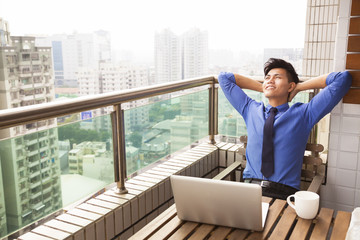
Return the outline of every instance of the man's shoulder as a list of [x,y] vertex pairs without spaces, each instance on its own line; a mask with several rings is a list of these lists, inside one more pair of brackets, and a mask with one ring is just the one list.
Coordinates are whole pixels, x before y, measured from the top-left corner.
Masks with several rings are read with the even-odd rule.
[[304,107],[306,103],[299,102],[295,102],[297,103],[292,104],[290,108],[295,108]]
[[308,105],[308,103],[297,102],[293,104],[292,104],[287,111],[293,112],[297,113],[305,111]]

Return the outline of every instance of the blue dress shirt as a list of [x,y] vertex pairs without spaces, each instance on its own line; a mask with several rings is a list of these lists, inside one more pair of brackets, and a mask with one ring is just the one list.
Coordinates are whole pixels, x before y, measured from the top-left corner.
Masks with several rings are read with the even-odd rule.
[[244,178],[251,178],[264,179],[282,183],[300,189],[300,182],[302,163],[307,141],[312,127],[322,118],[331,111],[347,92],[351,85],[352,79],[350,73],[346,72],[334,72],[329,74],[326,80],[327,86],[322,90],[308,103],[296,103],[289,108],[288,102],[277,107],[278,111],[275,117],[274,126],[274,172],[271,177],[265,178],[261,172],[263,133],[263,129],[265,121],[268,116],[271,105],[265,107],[263,102],[258,102],[248,97],[240,87],[235,84],[235,77],[233,73],[221,73],[218,78],[220,86],[226,97],[235,109],[241,114],[245,121],[247,128],[248,139],[246,151],[247,164],[243,174]]

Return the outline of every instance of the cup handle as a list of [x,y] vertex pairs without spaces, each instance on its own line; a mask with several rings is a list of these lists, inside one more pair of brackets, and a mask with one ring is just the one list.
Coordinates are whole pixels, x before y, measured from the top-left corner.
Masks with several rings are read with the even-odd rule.
[[287,201],[288,205],[294,209],[295,209],[295,206],[290,200],[291,197],[295,197],[294,193],[293,195],[291,195],[287,197]]

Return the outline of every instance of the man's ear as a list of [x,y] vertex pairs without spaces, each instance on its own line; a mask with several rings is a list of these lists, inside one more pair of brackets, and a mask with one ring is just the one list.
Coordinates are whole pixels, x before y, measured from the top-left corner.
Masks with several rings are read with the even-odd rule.
[[291,82],[290,81],[289,86],[288,92],[292,92],[295,88],[296,87],[296,83],[295,82]]

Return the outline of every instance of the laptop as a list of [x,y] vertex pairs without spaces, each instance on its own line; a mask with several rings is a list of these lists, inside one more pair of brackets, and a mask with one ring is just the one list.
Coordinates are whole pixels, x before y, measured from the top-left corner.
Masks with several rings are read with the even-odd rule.
[[262,190],[260,186],[256,184],[219,180],[210,179],[175,175],[171,175],[170,178],[178,217],[183,220],[218,225],[229,227],[252,230],[261,231],[264,226],[269,207],[269,203],[262,203]]

